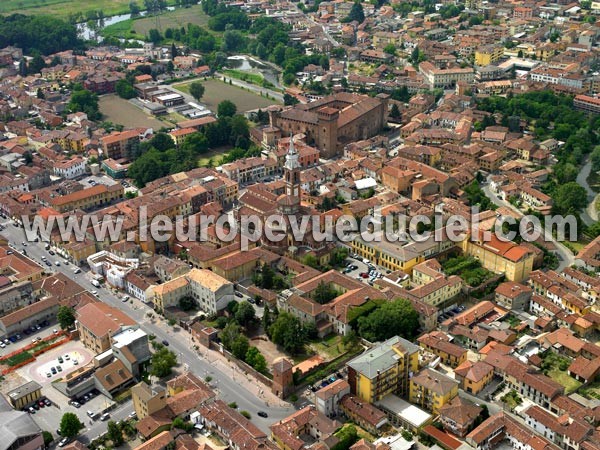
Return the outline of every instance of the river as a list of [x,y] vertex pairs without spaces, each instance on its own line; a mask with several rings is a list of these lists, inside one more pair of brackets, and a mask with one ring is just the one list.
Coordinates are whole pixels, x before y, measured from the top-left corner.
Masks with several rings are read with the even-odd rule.
[[245,55],[234,55],[229,57],[228,58],[228,66],[233,69],[244,71],[250,73],[255,73],[259,72],[264,78],[266,80],[272,84],[277,88],[281,89],[281,86],[278,79],[279,71],[268,64],[253,57]]

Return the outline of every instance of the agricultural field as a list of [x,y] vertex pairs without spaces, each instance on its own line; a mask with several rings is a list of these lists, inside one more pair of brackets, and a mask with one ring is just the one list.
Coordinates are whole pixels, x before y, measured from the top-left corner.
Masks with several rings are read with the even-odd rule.
[[76,0],[2,0],[0,3],[0,14],[9,14],[13,13],[30,14],[45,14],[54,16],[60,18],[65,18],[74,13],[90,11],[91,10],[103,10],[105,17],[113,15],[129,12],[129,6],[130,0],[88,0],[84,1]]
[[101,96],[99,100],[99,108],[103,115],[105,120],[128,127],[150,127],[156,130],[169,125],[147,114],[126,100],[119,97],[116,95],[112,94]]
[[179,8],[173,11],[168,11],[158,16],[145,17],[136,19],[132,19],[108,26],[102,31],[102,36],[110,36],[128,38],[142,38],[147,35],[149,30],[155,28],[162,32],[169,28],[179,28],[187,26],[190,23],[206,28],[207,26],[209,17],[204,13],[200,5],[195,5],[188,8]]
[[[243,112],[259,108],[263,108],[278,103],[277,101],[263,97],[257,94],[233,85],[228,84],[216,79],[211,79],[202,82],[205,88],[205,92],[200,102],[206,104],[211,110],[216,112],[218,104],[224,100],[229,100],[236,104],[238,112]],[[189,85],[192,81],[179,84],[174,84],[173,87],[189,95]]]

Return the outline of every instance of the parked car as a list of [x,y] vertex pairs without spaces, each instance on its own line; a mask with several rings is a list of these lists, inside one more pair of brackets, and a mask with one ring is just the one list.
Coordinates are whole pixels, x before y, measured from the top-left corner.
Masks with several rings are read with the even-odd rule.
[[169,346],[169,342],[166,340],[162,340],[162,344],[165,346]]
[[35,409],[33,407],[29,407],[28,410],[29,413],[31,414],[35,414]]
[[236,291],[235,294],[235,296],[239,298],[243,298],[243,294],[239,292]]
[[64,361],[62,357],[60,355],[58,358],[58,362],[62,364]]
[[59,442],[58,446],[60,447],[64,447],[69,441],[70,440],[66,437],[64,438]]
[[257,414],[257,415],[261,417],[266,418],[268,417],[268,414],[266,412],[262,411],[258,411]]
[[110,414],[109,413],[105,413],[100,417],[101,421],[105,421],[109,419],[110,418]]
[[51,403],[50,400],[46,398],[44,398],[44,403],[46,406],[50,406],[52,405],[52,401]]

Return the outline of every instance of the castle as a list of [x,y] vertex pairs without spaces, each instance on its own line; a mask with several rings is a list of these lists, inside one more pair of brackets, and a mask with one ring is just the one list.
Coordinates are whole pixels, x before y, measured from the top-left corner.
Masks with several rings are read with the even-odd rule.
[[305,134],[307,143],[318,148],[322,158],[331,158],[341,154],[343,147],[348,143],[370,138],[376,135],[387,125],[389,96],[385,94],[379,94],[375,97],[344,92],[335,94],[307,104],[300,104],[286,108],[271,108],[269,112],[270,116],[270,124],[272,132],[278,132],[282,135],[288,135]]

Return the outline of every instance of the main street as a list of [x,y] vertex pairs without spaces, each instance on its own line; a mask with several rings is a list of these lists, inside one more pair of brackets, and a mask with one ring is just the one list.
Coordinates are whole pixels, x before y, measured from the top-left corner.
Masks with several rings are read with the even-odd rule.
[[[202,355],[193,349],[189,341],[189,334],[178,327],[177,330],[170,326],[147,306],[137,300],[131,302],[123,302],[116,294],[105,288],[98,288],[98,296],[102,301],[112,306],[123,310],[138,323],[147,334],[154,334],[159,342],[165,340],[169,342],[169,349],[176,353],[180,364],[187,366],[191,372],[202,378],[208,376],[212,377],[211,383],[217,390],[219,397],[228,403],[236,402],[239,409],[248,411],[252,416],[252,421],[264,432],[269,433],[269,425],[288,416],[293,410],[292,405],[284,407],[273,405],[258,396],[261,388],[257,386],[250,391],[239,379],[241,375],[236,375],[234,370],[227,368],[221,363],[215,363],[217,358],[216,352],[203,350]],[[53,264],[51,271],[59,271],[85,288],[94,289],[91,284],[89,276],[84,270],[79,274],[75,274],[73,265],[65,265],[63,259],[58,256],[49,256],[44,248],[45,242],[29,242],[25,248],[29,257],[41,264],[41,256],[46,256]],[[16,249],[23,250],[21,242],[26,241],[24,230],[4,221],[6,225],[5,230],[0,233],[7,237]],[[257,411],[266,411],[269,418],[262,418],[257,415]],[[93,427],[93,438],[99,434],[97,427]],[[54,261],[60,261],[60,266],[55,266]],[[149,318],[148,313],[153,313],[154,319]]]
[[[560,272],[565,268],[573,265],[575,259],[573,253],[567,248],[553,237],[551,232],[545,229],[542,223],[542,227],[535,225],[534,230],[539,233],[542,233],[547,242],[552,242],[554,245],[559,258],[559,265],[556,271]],[[499,198],[490,188],[490,182],[491,176],[488,176],[486,184],[482,188],[483,192],[495,205],[506,207],[523,217],[523,213],[513,205]]]

